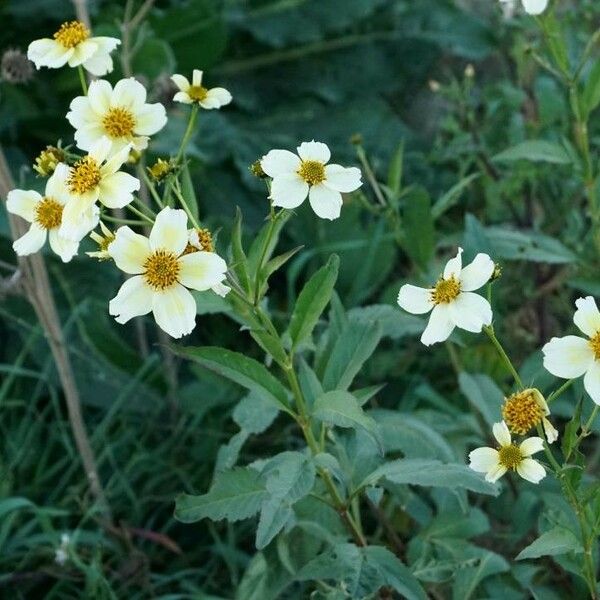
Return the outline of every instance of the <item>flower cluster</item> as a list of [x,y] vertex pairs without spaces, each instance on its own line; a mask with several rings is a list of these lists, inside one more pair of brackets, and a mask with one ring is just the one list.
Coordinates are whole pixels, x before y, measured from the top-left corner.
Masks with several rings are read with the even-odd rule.
[[[226,283],[227,264],[216,252],[210,230],[200,226],[183,197],[179,175],[186,146],[198,109],[219,109],[233,101],[230,92],[223,87],[206,88],[203,83],[203,72],[195,68],[191,80],[179,73],[170,77],[178,89],[172,101],[192,105],[188,127],[176,157],[160,158],[150,167],[138,170],[146,179],[145,183],[127,171],[148,147],[151,138],[167,124],[167,111],[161,103],[148,103],[146,88],[132,76],[113,83],[98,78],[87,86],[82,69],[99,78],[113,71],[112,51],[121,43],[117,38],[93,37],[87,26],[77,20],[62,24],[52,37],[34,41],[29,45],[28,58],[38,67],[58,68],[66,65],[79,69],[84,93],[72,100],[66,118],[73,127],[77,153],[57,145],[47,147],[36,159],[34,169],[40,176],[48,178],[43,195],[33,190],[13,190],[8,194],[7,209],[31,223],[27,233],[13,243],[14,250],[22,257],[39,251],[47,239],[52,250],[66,263],[76,255],[83,240],[89,235],[99,248],[86,254],[95,259],[112,262],[129,276],[109,305],[109,312],[121,324],[134,317],[152,313],[157,324],[172,337],[178,338],[191,332],[195,326],[196,300],[190,291],[211,291],[224,297],[232,290]],[[313,210],[321,218],[332,219],[339,217],[343,202],[342,193],[354,192],[361,184],[361,170],[329,163],[330,151],[324,143],[312,141],[300,144],[297,155],[285,150],[272,150],[261,160],[261,170],[269,182],[271,207],[296,208],[308,197]],[[126,209],[142,220],[127,221],[113,233],[105,221],[120,223],[123,215],[110,214],[112,209]],[[160,208],[158,215],[135,194],[146,185]],[[152,226],[148,237],[134,231],[128,224]],[[163,184],[164,195],[159,197],[156,184]],[[184,210],[173,208],[178,201]]]

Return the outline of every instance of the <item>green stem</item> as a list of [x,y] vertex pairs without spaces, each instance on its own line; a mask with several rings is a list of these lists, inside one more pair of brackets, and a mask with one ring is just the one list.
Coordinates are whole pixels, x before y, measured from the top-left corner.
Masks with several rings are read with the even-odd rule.
[[145,225],[144,221],[132,219],[128,219],[113,217],[107,214],[103,214],[101,218],[103,221],[107,221],[113,223],[125,225]]
[[184,155],[187,145],[192,135],[196,121],[197,116],[199,108],[197,104],[194,104],[191,110],[189,119],[187,127],[183,137],[175,159],[176,164],[180,164],[179,163]]
[[497,338],[494,331],[493,326],[484,326],[483,329],[488,336],[500,356],[513,377],[516,383],[520,388],[524,387],[523,383],[519,375],[501,344]]
[[550,394],[546,400],[548,404],[557,398],[565,391],[574,383],[575,379],[569,379],[556,390]]
[[80,81],[84,95],[88,95],[88,89],[87,82],[85,74],[83,67],[80,65],[78,67],[78,72]]
[[173,187],[175,194],[185,211],[194,227],[197,229],[200,229],[200,226],[197,220],[193,214],[181,192],[178,180],[174,180],[177,181]]
[[155,224],[154,223],[153,219],[149,217],[130,203],[130,204],[126,205],[126,208],[138,216],[142,219],[151,224]]

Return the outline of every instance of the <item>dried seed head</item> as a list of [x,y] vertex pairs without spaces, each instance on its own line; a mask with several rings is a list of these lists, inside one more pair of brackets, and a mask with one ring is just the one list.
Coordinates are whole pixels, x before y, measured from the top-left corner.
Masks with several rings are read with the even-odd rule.
[[4,81],[15,84],[21,84],[26,83],[32,79],[34,74],[34,67],[25,54],[18,49],[8,49],[3,53],[0,66],[0,72]]

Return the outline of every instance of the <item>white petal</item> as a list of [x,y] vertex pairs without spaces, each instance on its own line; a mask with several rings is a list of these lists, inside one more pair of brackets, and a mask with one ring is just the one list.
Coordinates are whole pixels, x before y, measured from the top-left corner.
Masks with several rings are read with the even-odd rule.
[[456,299],[448,304],[451,317],[456,326],[471,332],[479,333],[484,325],[490,325],[492,318],[492,311],[489,302],[484,298],[472,292],[461,292]]
[[356,190],[362,185],[360,169],[354,167],[346,168],[340,165],[335,164],[331,164],[325,166],[325,172],[326,178],[323,184],[328,187],[339,192],[348,193]]
[[532,437],[526,439],[520,444],[519,448],[523,456],[528,457],[544,449],[544,444],[543,440],[539,437]]
[[179,338],[190,333],[195,328],[195,319],[197,311],[195,301],[192,295],[186,288],[178,284],[173,287],[163,291],[155,292],[153,296],[153,311],[154,317],[158,325],[167,333],[174,338]]
[[142,84],[132,77],[119,80],[114,87],[111,99],[111,107],[120,107],[128,109],[136,113],[145,103],[147,94],[146,90]]
[[33,222],[28,231],[14,242],[12,246],[17,255],[22,256],[26,256],[34,253],[41,249],[46,240],[47,234],[47,230],[34,223]]
[[511,444],[512,440],[510,432],[505,422],[501,421],[493,425],[492,431],[495,438],[502,447],[507,446]]
[[166,207],[159,212],[157,216],[149,237],[150,243],[152,250],[164,249],[172,252],[179,256],[184,250],[188,243],[187,222],[187,216],[184,210]]
[[150,244],[148,238],[136,233],[127,226],[123,226],[118,229],[115,235],[115,239],[108,247],[108,251],[110,255],[114,260],[118,268],[127,273],[132,274],[142,274],[145,270],[143,265],[151,252]]
[[312,160],[320,162],[324,164],[328,162],[331,156],[330,151],[327,145],[320,142],[315,142],[314,140],[310,142],[303,142],[297,149],[299,155],[302,160]]
[[545,477],[546,473],[544,467],[534,459],[526,458],[516,468],[518,474],[523,478],[532,483],[537,484]]
[[488,282],[494,270],[495,266],[493,261],[487,254],[479,253],[471,263],[462,269],[460,274],[461,290],[466,291],[472,291],[478,289]]
[[548,4],[548,0],[522,0],[523,7],[528,14],[533,15],[538,15],[544,12]]
[[221,283],[218,283],[211,288],[213,292],[222,297],[225,298],[230,291],[232,291],[230,287]]
[[45,189],[45,196],[53,198],[64,205],[70,200],[71,196],[67,184],[67,180],[69,176],[70,172],[69,166],[63,163],[59,163],[55,169],[54,173],[48,178]]
[[68,262],[77,254],[79,242],[67,239],[59,236],[58,229],[53,229],[48,232],[49,243],[52,250],[60,257],[63,262]]
[[113,93],[113,89],[110,83],[105,80],[97,80],[91,82],[88,89],[88,93],[87,97],[91,107],[97,115],[104,115],[109,109],[111,105],[111,98]]
[[121,39],[111,37],[103,36],[96,36],[90,39],[96,43],[100,51],[105,53],[109,53],[116,49],[121,43]]
[[583,375],[592,364],[594,360],[594,354],[587,340],[577,336],[570,335],[561,338],[553,337],[551,341],[545,344],[542,350],[544,356],[543,363],[546,370],[558,377],[570,379]]
[[593,337],[596,333],[600,331],[600,312],[597,307],[595,300],[591,295],[586,297],[577,299],[575,303],[577,308],[574,314],[573,319],[574,323],[583,333],[589,337]]
[[307,183],[295,173],[278,175],[272,179],[270,198],[274,201],[272,205],[290,209],[295,208],[301,204],[307,198],[309,187]]
[[134,130],[136,134],[144,136],[149,135],[153,135],[163,128],[167,124],[167,119],[165,107],[159,103],[155,103],[153,104],[146,104],[136,112],[135,116],[136,122]]
[[217,87],[209,90],[205,99],[199,102],[201,106],[206,109],[216,109],[226,105],[232,101],[232,97],[229,91],[221,87]]
[[502,465],[498,464],[498,465],[494,467],[487,473],[485,477],[486,481],[491,483],[495,483],[499,479],[507,472],[507,468]]
[[445,341],[450,335],[454,328],[454,323],[451,318],[447,305],[440,304],[433,307],[429,321],[421,337],[421,341],[424,345],[429,346],[435,343]]
[[83,41],[73,48],[73,52],[68,61],[69,66],[76,67],[80,65],[93,56],[98,50],[98,45],[90,39]]
[[60,44],[54,40],[47,38],[33,41],[28,48],[28,58],[35,64],[38,69],[43,66],[51,68],[59,68],[65,65],[73,53],[73,50],[65,48]]
[[195,86],[201,86],[203,77],[203,71],[202,71],[198,69],[194,69],[193,71],[192,80],[192,84]]
[[8,192],[6,203],[6,209],[11,213],[19,216],[29,222],[33,222],[35,215],[35,206],[42,200],[42,196],[38,192],[31,190],[22,190],[16,189]]
[[171,80],[174,82],[178,89],[182,92],[187,92],[190,87],[190,83],[188,79],[184,76],[179,74],[175,74],[171,76]]
[[83,63],[83,66],[88,72],[97,77],[101,77],[112,72],[114,67],[112,57],[107,53],[102,51],[98,51],[90,58]]
[[78,96],[71,101],[70,106],[70,111],[66,114],[67,119],[72,126],[77,129],[88,125],[93,122],[98,118],[88,98],[84,96]]
[[218,254],[211,252],[194,252],[183,256],[179,260],[180,269],[179,278],[179,282],[186,287],[201,291],[207,290],[221,283],[225,277],[227,270],[227,266],[224,260]]
[[487,447],[483,447],[473,450],[469,455],[469,461],[470,459],[469,467],[475,471],[479,472],[486,473],[499,465],[499,454],[497,450]]
[[434,306],[431,297],[431,290],[419,287],[409,284],[405,284],[400,289],[397,300],[400,307],[413,314],[423,314],[431,311]]
[[172,101],[187,104],[191,104],[194,102],[193,101],[186,91],[184,92],[180,91],[175,94]]
[[443,274],[444,279],[448,279],[452,276],[459,280],[462,268],[462,255],[463,249],[459,247],[457,254],[454,258],[449,260],[446,265]]
[[274,149],[268,152],[261,160],[261,167],[265,173],[271,177],[275,177],[281,175],[295,174],[300,169],[301,161],[298,156],[287,150]]
[[112,155],[101,168],[101,174],[104,176],[118,172],[122,165],[127,161],[131,151],[132,145],[128,142],[124,147],[117,151],[115,151],[114,146],[111,145]]
[[64,238],[79,242],[96,226],[98,219],[98,210],[95,204],[95,196],[85,198],[79,197],[70,199],[64,207],[62,217],[62,221],[59,230],[59,235]]
[[111,150],[112,146],[111,140],[108,137],[104,136],[97,140],[93,145],[89,151],[89,155],[93,158],[98,165],[106,160]]
[[145,283],[143,276],[137,275],[126,280],[122,285],[117,294],[109,303],[109,314],[116,317],[117,322],[122,324],[137,316],[148,314],[152,309],[153,290]]
[[590,396],[594,403],[600,405],[600,361],[594,361],[584,376],[584,387],[586,391]]
[[[91,123],[77,129],[74,136],[78,147],[82,150],[90,150],[96,142],[104,136],[104,131],[102,127],[99,123]],[[113,152],[114,145],[111,149]]]
[[139,190],[140,186],[140,181],[128,173],[118,172],[107,176],[102,179],[100,184],[99,201],[109,208],[121,208],[133,201],[133,192]]
[[558,439],[559,435],[558,431],[556,429],[548,419],[545,416],[542,421],[544,431],[547,440],[549,444],[553,443]]
[[331,189],[322,184],[311,186],[309,193],[309,202],[314,212],[321,218],[332,220],[336,219],[340,216],[341,208],[343,204],[343,200],[340,192]]

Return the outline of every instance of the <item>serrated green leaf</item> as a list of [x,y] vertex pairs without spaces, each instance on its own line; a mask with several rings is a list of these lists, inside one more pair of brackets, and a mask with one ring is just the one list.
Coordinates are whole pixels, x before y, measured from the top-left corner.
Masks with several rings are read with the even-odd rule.
[[252,391],[261,395],[276,405],[279,409],[289,412],[287,391],[279,381],[259,362],[242,354],[222,348],[208,346],[204,347],[182,347],[172,345],[171,349],[178,355],[191,360],[216,373]]
[[532,140],[520,143],[501,152],[495,155],[492,160],[496,162],[512,162],[522,160],[533,162],[546,162],[554,164],[571,164],[571,158],[563,146],[557,143],[544,140]]
[[381,327],[379,322],[365,322],[350,321],[335,342],[326,365],[323,376],[323,387],[326,391],[337,389],[347,390],[358,373],[364,364],[371,356],[375,350],[381,338]]
[[324,394],[316,399],[313,408],[313,417],[327,424],[345,428],[360,428],[367,432],[381,449],[382,444],[378,427],[375,421],[363,411],[358,401],[353,395],[348,392],[340,390],[336,390]]
[[292,341],[292,346],[295,347],[301,342],[310,336],[319,318],[330,300],[337,278],[339,267],[339,257],[332,254],[326,265],[313,274],[302,290],[294,307],[289,328],[289,334]]
[[557,526],[552,529],[544,533],[533,542],[525,548],[517,555],[516,560],[520,560],[538,558],[542,556],[554,556],[570,552],[579,553],[584,552],[579,540],[572,531],[560,526]]
[[498,485],[487,482],[482,476],[463,464],[457,463],[443,463],[437,460],[429,459],[398,459],[384,464],[366,477],[361,484],[361,488],[370,485],[375,485],[380,479],[385,479],[393,483],[435,487],[462,488],[483,494],[498,495],[499,491]]
[[268,496],[264,480],[256,470],[246,467],[219,473],[213,485],[207,494],[197,496],[182,494],[176,499],[175,518],[181,522],[190,523],[205,518],[216,520],[226,519],[230,521],[235,521],[247,518],[257,513]]

